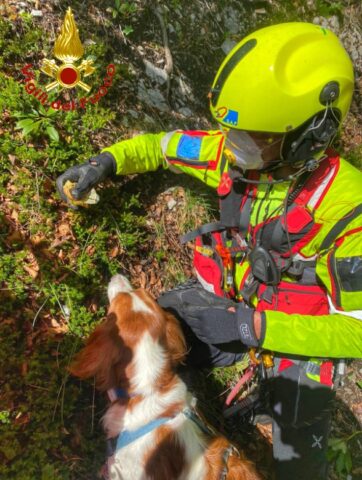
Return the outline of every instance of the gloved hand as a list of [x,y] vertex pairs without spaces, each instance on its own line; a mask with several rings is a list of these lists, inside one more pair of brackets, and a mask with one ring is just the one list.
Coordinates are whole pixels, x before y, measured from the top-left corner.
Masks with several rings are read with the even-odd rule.
[[116,173],[116,162],[113,156],[108,151],[91,158],[83,164],[74,166],[68,169],[56,179],[56,187],[61,197],[65,202],[69,203],[69,201],[65,194],[63,189],[64,185],[68,180],[77,183],[71,192],[72,196],[77,200],[81,199],[85,195],[95,186],[111,175]]
[[[187,304],[183,307],[183,313],[187,318],[186,322],[191,328],[195,335],[202,341],[209,344],[218,344],[231,342],[236,340],[240,341],[245,345],[255,347],[259,346],[259,340],[256,335],[254,327],[254,309],[248,308],[240,304],[236,304],[232,311],[225,309],[209,307],[208,308]],[[262,333],[261,338],[263,338],[265,327],[265,320],[262,319]]]

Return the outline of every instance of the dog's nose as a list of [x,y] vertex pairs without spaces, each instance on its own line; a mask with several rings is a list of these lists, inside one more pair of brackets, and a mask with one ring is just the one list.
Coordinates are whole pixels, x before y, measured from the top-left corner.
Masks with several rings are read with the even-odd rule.
[[133,290],[128,280],[125,276],[118,274],[112,277],[108,285],[107,293],[108,293],[109,302],[113,302],[112,301],[118,293],[125,292],[130,292]]

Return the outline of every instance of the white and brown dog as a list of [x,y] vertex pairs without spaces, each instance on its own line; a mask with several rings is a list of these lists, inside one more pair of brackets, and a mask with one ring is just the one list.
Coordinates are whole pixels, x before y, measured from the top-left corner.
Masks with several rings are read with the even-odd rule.
[[175,368],[183,359],[186,353],[185,341],[180,327],[175,317],[162,309],[147,292],[141,289],[133,290],[127,279],[119,274],[112,278],[108,288],[110,304],[107,319],[96,328],[70,368],[72,374],[82,379],[94,376],[97,388],[102,391],[120,387],[126,393],[124,397],[115,399],[108,409],[103,419],[103,424],[108,438],[117,437],[117,444],[109,469],[109,478],[115,480],[261,480],[262,476],[257,473],[253,464],[244,458],[226,438],[218,434],[214,435],[195,411],[193,400],[184,383],[175,372]]

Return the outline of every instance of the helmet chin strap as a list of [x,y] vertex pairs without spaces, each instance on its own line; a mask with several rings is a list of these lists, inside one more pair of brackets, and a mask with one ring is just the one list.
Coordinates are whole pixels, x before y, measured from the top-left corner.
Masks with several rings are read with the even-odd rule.
[[[294,173],[283,178],[276,180],[264,180],[266,181],[248,179],[244,177],[238,177],[238,180],[245,183],[258,184],[264,184],[269,185],[282,183],[286,181],[291,181],[297,179],[301,175],[306,172],[311,172],[317,169],[320,163],[326,156],[322,156],[319,160],[312,158],[306,161],[302,167]],[[279,165],[283,167],[283,164]]]

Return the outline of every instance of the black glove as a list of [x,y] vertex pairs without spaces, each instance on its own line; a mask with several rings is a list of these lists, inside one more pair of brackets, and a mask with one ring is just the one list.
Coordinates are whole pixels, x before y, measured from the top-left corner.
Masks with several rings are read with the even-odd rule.
[[91,158],[83,164],[71,167],[56,179],[56,187],[61,197],[65,202],[69,203],[69,202],[62,188],[67,180],[78,183],[71,192],[72,196],[77,200],[81,199],[86,194],[95,186],[111,175],[116,173],[116,162],[113,156],[109,152],[105,152]]
[[[248,308],[240,304],[235,304],[235,311],[211,307],[203,307],[192,305],[185,305],[183,310],[187,318],[187,322],[197,337],[202,341],[209,344],[218,344],[231,342],[237,340],[248,346],[255,347],[259,346],[259,342],[254,329],[254,309]],[[262,313],[262,330],[265,329],[265,320]],[[262,331],[261,339],[264,337],[264,332]]]
[[[259,342],[255,335],[253,318],[255,310],[247,308],[241,304],[236,303],[231,300],[216,295],[205,290],[200,283],[193,281],[189,282],[161,295],[158,300],[161,307],[168,309],[178,317],[185,321],[201,341],[211,344],[227,343],[231,341],[237,340],[248,346],[258,346]],[[262,313],[262,331],[261,338],[264,338],[265,320]],[[227,311],[232,308],[236,311]]]

